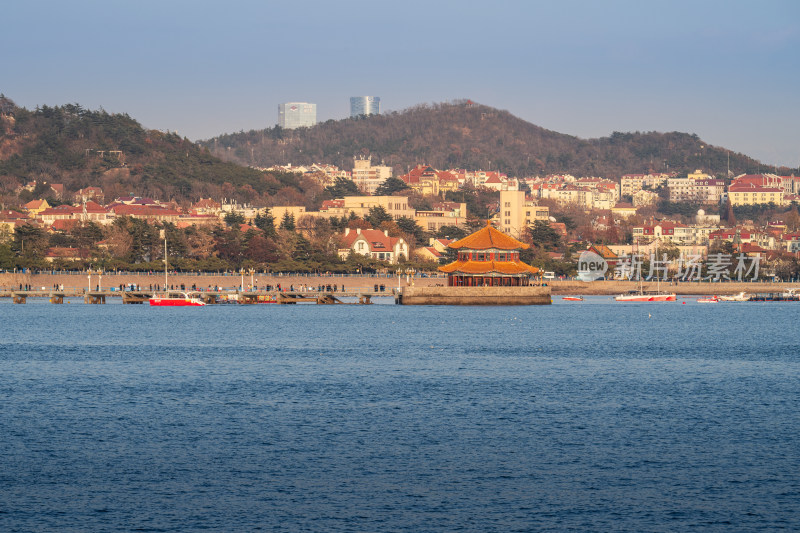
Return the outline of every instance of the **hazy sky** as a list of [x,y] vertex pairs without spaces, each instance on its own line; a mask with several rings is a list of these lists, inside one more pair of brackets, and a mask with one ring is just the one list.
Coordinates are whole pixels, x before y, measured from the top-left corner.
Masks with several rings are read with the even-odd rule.
[[606,136],[615,131],[679,131],[698,134],[706,142],[750,155],[767,164],[800,167],[800,0],[720,1],[597,1],[575,0],[519,1],[273,1],[139,0],[126,2],[77,0],[67,1],[11,0],[3,3],[0,34],[0,91],[25,108],[77,102],[88,108],[127,113],[147,127],[175,131],[194,140],[231,132],[269,127],[277,123],[277,105],[285,101],[316,102],[319,120],[347,118],[350,95],[380,95],[383,110],[400,110],[418,104],[466,98],[504,110],[545,128],[585,138]]

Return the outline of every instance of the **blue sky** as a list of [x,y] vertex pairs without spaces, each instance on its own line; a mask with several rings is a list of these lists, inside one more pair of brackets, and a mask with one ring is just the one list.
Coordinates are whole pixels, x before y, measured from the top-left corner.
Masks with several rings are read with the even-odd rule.
[[319,120],[346,118],[351,95],[380,95],[384,110],[400,110],[418,104],[468,98],[509,112],[542,127],[584,138],[602,137],[614,131],[680,131],[697,134],[706,142],[750,155],[769,165],[800,167],[800,0],[727,1],[492,1],[271,1],[139,0],[135,2],[13,0],[4,4],[0,48],[0,91],[25,108],[76,102],[88,108],[127,113],[147,127],[175,131],[195,141],[230,132],[274,126],[280,102],[305,101],[317,103]]

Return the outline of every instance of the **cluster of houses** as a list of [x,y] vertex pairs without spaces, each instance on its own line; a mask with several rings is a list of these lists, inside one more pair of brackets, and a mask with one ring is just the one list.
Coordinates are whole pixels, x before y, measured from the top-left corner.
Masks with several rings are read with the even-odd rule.
[[[80,191],[75,196],[74,204],[49,205],[48,200],[33,200],[22,206],[22,210],[0,210],[0,234],[10,238],[17,227],[27,224],[38,225],[52,232],[67,232],[79,223],[90,222],[102,225],[110,224],[118,217],[131,217],[154,223],[169,222],[180,228],[200,225],[215,226],[221,224],[228,213],[235,212],[250,220],[262,215],[272,214],[276,228],[286,216],[292,216],[301,232],[310,218],[348,218],[352,215],[365,219],[373,208],[380,207],[394,219],[408,217],[424,228],[435,232],[446,226],[463,226],[466,221],[466,204],[454,202],[434,202],[431,210],[417,211],[409,205],[408,197],[394,196],[354,196],[325,201],[319,211],[307,211],[304,206],[278,206],[271,208],[217,202],[209,198],[201,199],[185,211],[173,202],[163,203],[153,199],[140,197],[121,197],[106,205],[101,205],[103,194],[99,188],[92,187]],[[339,256],[344,258],[352,252],[392,263],[411,258],[410,244],[400,237],[390,237],[387,231],[368,229],[348,229],[340,237]],[[50,250],[46,259],[52,261],[56,259],[81,260],[79,250],[55,248]],[[247,224],[241,224],[242,231],[252,228]]]
[[[763,204],[783,206],[800,201],[800,177],[765,174],[736,176],[729,185],[699,170],[682,177],[667,173],[627,174],[618,181],[595,177],[578,178],[567,174],[515,179],[497,171],[438,170],[428,165],[418,165],[399,177],[416,193],[439,198],[445,192],[471,186],[499,191],[499,200],[491,216],[497,228],[518,240],[535,221],[544,221],[564,236],[567,229],[550,217],[549,204],[598,213],[592,226],[600,231],[638,214],[641,208],[652,205],[667,192],[671,201],[717,206],[728,200],[733,206]],[[368,158],[355,158],[353,172],[341,170],[332,165],[317,164],[306,167],[273,167],[269,170],[300,172],[314,176],[324,184],[330,184],[339,178],[353,179],[365,194],[325,201],[318,211],[308,211],[305,206],[256,207],[201,199],[186,210],[174,203],[134,196],[116,198],[106,205],[103,192],[98,186],[81,189],[72,196],[73,204],[50,206],[46,200],[34,200],[24,205],[23,211],[5,210],[0,213],[0,229],[11,233],[16,226],[32,222],[53,231],[67,231],[77,223],[88,221],[103,225],[123,216],[155,222],[170,222],[181,228],[197,225],[217,225],[232,211],[251,220],[270,211],[276,227],[287,217],[291,217],[301,232],[312,218],[365,218],[378,206],[394,219],[409,218],[425,231],[438,233],[448,226],[464,227],[467,219],[466,203],[433,201],[429,210],[416,210],[410,205],[408,196],[376,196],[372,194],[391,174],[391,167],[376,165]],[[800,234],[792,232],[779,220],[763,228],[755,228],[751,222],[722,228],[719,215],[707,215],[701,208],[692,224],[650,219],[632,227],[635,246],[669,243],[688,253],[705,255],[716,242],[729,241],[750,252],[768,252],[797,254],[800,250]],[[378,230],[352,230],[341,236],[340,257],[353,252],[394,263],[413,254],[421,259],[438,260],[445,254],[449,239],[432,239],[428,245],[412,251],[408,243]],[[50,188],[55,198],[64,198],[63,186],[51,183]],[[38,183],[30,182],[22,188],[31,191],[36,190]],[[626,253],[625,245],[616,245],[614,253]]]

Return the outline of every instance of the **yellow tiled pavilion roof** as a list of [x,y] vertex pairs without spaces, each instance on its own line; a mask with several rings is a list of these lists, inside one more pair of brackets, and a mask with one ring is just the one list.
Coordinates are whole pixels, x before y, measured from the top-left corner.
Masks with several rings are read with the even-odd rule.
[[471,260],[463,261],[459,260],[440,267],[438,270],[447,273],[462,273],[471,275],[496,273],[508,275],[529,274],[535,274],[539,272],[539,269],[520,261],[475,261]]
[[506,250],[516,250],[529,248],[529,245],[523,243],[496,229],[487,221],[487,225],[483,228],[472,234],[459,240],[449,244],[449,248],[458,249],[463,248],[475,250],[495,249]]

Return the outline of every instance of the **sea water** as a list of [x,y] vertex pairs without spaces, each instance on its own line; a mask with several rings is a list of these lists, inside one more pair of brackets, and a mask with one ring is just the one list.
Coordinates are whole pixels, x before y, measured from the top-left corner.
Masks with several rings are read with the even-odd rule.
[[618,303],[607,297],[590,297],[584,302],[525,307],[453,307],[272,305],[171,308],[113,304],[0,303],[0,531],[15,531],[735,531],[800,530],[800,343],[797,332],[800,303]]

